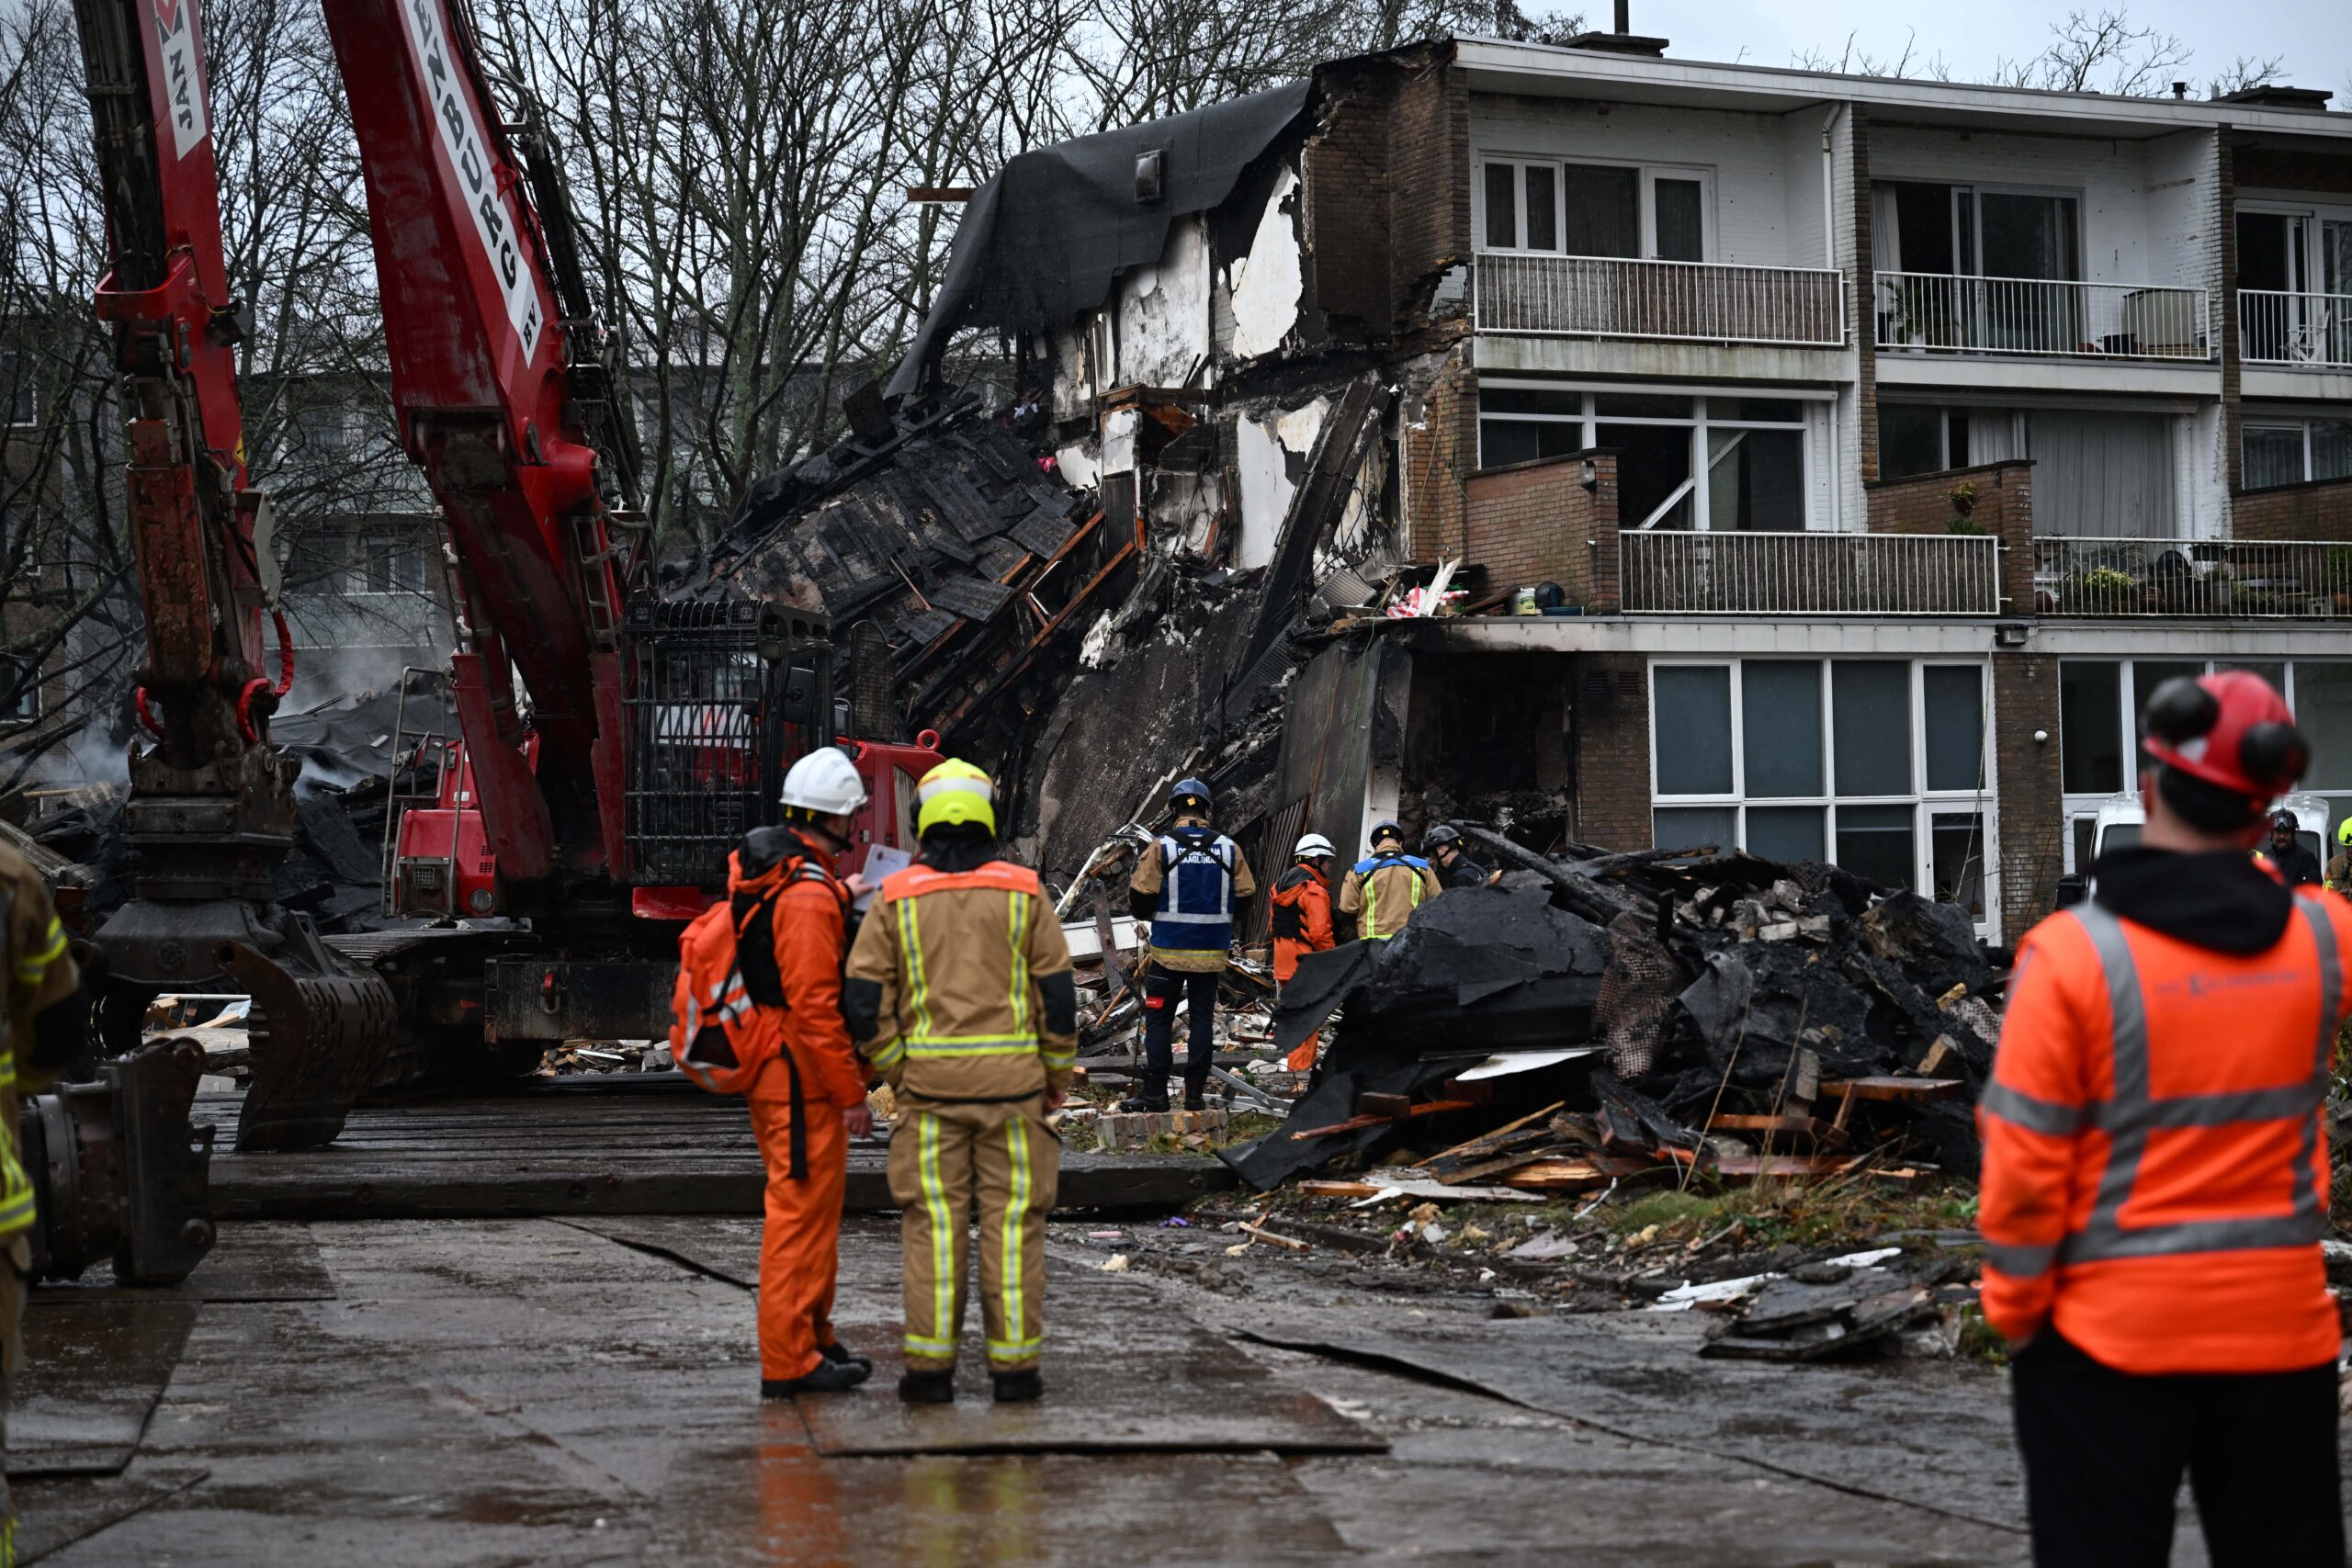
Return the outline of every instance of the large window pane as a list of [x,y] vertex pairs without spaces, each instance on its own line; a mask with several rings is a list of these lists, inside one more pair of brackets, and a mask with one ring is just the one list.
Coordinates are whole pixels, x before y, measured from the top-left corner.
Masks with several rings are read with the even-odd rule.
[[1750,807],[1747,813],[1747,850],[1762,858],[1786,862],[1825,860],[1825,808],[1818,807]]
[[1532,388],[1482,387],[1478,393],[1478,406],[1482,414],[1510,412],[1544,414],[1581,418],[1584,393]]
[[1523,421],[1487,418],[1480,420],[1480,467],[1488,468],[1566,455],[1581,449],[1582,424],[1574,423],[1548,421]]
[[1568,254],[1632,257],[1640,255],[1639,170],[1568,164],[1565,170],[1565,249]]
[[1526,247],[1531,251],[1554,252],[1558,249],[1558,228],[1555,197],[1555,168],[1548,164],[1531,164],[1524,167],[1526,208]]
[[[2352,422],[2331,420],[2313,421],[2311,429],[2312,479],[2327,480],[2352,477]],[[2347,231],[2352,231],[2352,225],[2344,225]]]
[[2312,744],[2314,757],[2304,785],[2314,790],[2352,789],[2352,663],[2297,662],[2295,671],[2297,725]]
[[2287,692],[2286,665],[2284,661],[2249,661],[2244,662],[2218,661],[2215,668],[2219,671],[2241,671],[2253,673],[2260,677],[2283,694]]
[[[1742,666],[1742,702],[1745,794],[1748,799],[1818,796],[1825,795],[1821,715],[1821,665],[1815,661],[1747,660]],[[1812,858],[1820,858],[1817,846]]]
[[1804,434],[1800,431],[1728,429],[1710,432],[1711,458],[1708,484],[1709,527],[1723,531],[1801,532],[1805,528]]
[[1601,425],[1597,428],[1596,444],[1619,451],[1619,516],[1624,527],[1641,527],[1690,476],[1693,427],[1678,425]]
[[1911,759],[1910,666],[1895,661],[1833,661],[1831,665],[1834,722],[1836,788],[1840,795],[1884,795],[1910,794],[1912,787]]
[[2244,487],[2250,490],[2301,482],[2304,479],[2303,429],[2299,425],[2270,426],[2247,424],[2243,434]]
[[1654,845],[1663,849],[1694,849],[1709,845],[1726,851],[1736,844],[1736,808],[1729,807],[1663,807],[1654,810]]
[[2060,669],[2062,788],[2067,794],[2111,794],[2124,789],[2120,663],[2067,661]]
[[1982,919],[1984,912],[1984,837],[1982,815],[1938,813],[1931,818],[1932,896],[1937,901],[1961,905],[1975,919]]
[[1882,405],[1879,413],[1881,477],[1891,479],[1939,471],[1945,467],[1942,446],[1944,418],[1943,410],[1912,405]]
[[1489,248],[1512,249],[1518,247],[1516,198],[1517,165],[1506,163],[1487,163],[1484,168],[1485,220],[1486,243]]
[[1924,666],[1922,681],[1927,789],[1973,791],[1985,786],[1983,738],[1982,670],[1976,666]]
[[[2194,678],[2206,672],[2203,662],[2140,660],[2132,665],[2133,684],[2132,711],[2130,716],[2134,736],[2138,737],[2142,716],[2157,688],[2167,680],[2183,677]],[[2151,764],[2143,744],[2136,747],[2135,776],[2126,788],[2137,788],[2137,771],[2147,768]]]
[[1836,863],[1856,874],[1891,888],[1911,888],[1916,881],[1915,809],[1908,806],[1848,806],[1838,810]]
[[1733,779],[1728,666],[1660,666],[1654,671],[1657,791],[1661,795],[1730,795],[1734,788]]
[[1704,261],[1703,220],[1703,186],[1700,181],[1660,178],[1652,183],[1657,258],[1695,262]]

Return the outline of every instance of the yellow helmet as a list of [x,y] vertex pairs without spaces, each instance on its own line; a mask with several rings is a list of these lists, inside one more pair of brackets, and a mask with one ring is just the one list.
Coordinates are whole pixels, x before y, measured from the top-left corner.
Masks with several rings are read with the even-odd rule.
[[918,785],[918,833],[927,833],[937,826],[979,823],[993,836],[996,830],[992,784],[983,771],[959,759],[949,759],[925,774]]

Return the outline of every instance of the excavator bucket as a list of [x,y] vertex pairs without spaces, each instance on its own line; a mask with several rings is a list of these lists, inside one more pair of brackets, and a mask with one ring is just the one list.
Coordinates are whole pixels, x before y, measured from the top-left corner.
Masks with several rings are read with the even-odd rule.
[[325,1146],[336,1137],[358,1096],[375,1084],[392,1048],[395,1004],[389,984],[378,975],[356,968],[320,944],[308,955],[316,961],[306,966],[292,953],[283,964],[240,942],[221,943],[216,954],[224,973],[252,998],[249,1033],[253,1074],[239,1119],[234,1145],[240,1152],[293,1150]]

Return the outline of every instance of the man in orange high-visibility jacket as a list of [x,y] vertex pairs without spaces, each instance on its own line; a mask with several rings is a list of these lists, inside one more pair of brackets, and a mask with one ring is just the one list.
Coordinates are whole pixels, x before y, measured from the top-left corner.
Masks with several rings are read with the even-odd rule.
[[2352,908],[2323,889],[2291,889],[2249,858],[2270,801],[2300,779],[2310,752],[2285,704],[2258,676],[2238,672],[2165,682],[2146,708],[2145,828],[2141,844],[2099,858],[2093,900],[2041,921],[2020,944],[1994,1072],[1980,1101],[1984,1315],[2013,1344],[2016,1414],[2037,1563],[2160,1566],[2169,1562],[2177,1491],[2187,1468],[2214,1564],[2343,1566],[2335,1364],[2341,1340],[2319,1253],[2330,1171],[2321,1120],[2352,964]]
[[[831,1323],[845,1191],[848,1137],[872,1133],[864,1066],[854,1051],[842,1007],[842,972],[848,947],[846,912],[854,889],[835,875],[834,856],[849,846],[850,817],[865,803],[865,785],[845,752],[828,745],[797,761],[785,776],[783,826],[752,829],[730,866],[730,896],[749,918],[737,956],[753,1001],[781,1006],[782,1049],[765,1065],[746,1095],[767,1175],[758,1299],[758,1329],[763,1398],[846,1391],[869,1377],[872,1362],[843,1348]],[[775,976],[761,976],[753,946],[763,927],[771,932]]]
[[[1307,953],[1328,951],[1335,945],[1329,876],[1336,851],[1329,838],[1311,832],[1299,839],[1295,851],[1295,864],[1276,880],[1271,897],[1273,974],[1278,989],[1295,975],[1301,958]],[[1317,1042],[1312,1035],[1291,1052],[1287,1064],[1293,1072],[1306,1072],[1314,1066]]]

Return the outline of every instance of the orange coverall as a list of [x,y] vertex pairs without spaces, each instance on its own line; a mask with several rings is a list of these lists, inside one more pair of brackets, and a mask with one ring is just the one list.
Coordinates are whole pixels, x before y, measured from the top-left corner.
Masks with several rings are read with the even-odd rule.
[[[1302,956],[1306,953],[1327,951],[1335,945],[1329,886],[1326,879],[1306,863],[1295,864],[1277,880],[1272,896],[1274,977],[1278,985],[1288,982],[1295,973]],[[1314,1066],[1317,1043],[1311,1037],[1291,1052],[1287,1064],[1293,1072],[1306,1072]]]
[[[845,892],[825,851],[787,833],[787,852],[745,876],[739,854],[729,891],[761,891],[780,881],[772,923],[775,953],[786,1002],[782,1021],[783,1051],[766,1065],[746,1098],[768,1173],[757,1311],[763,1380],[786,1381],[813,1372],[835,1336],[831,1321],[846,1179],[847,1137],[840,1113],[865,1102],[865,1069],[852,1047],[840,1004],[842,964],[846,952]],[[799,1122],[805,1177],[792,1176],[795,1118]]]

